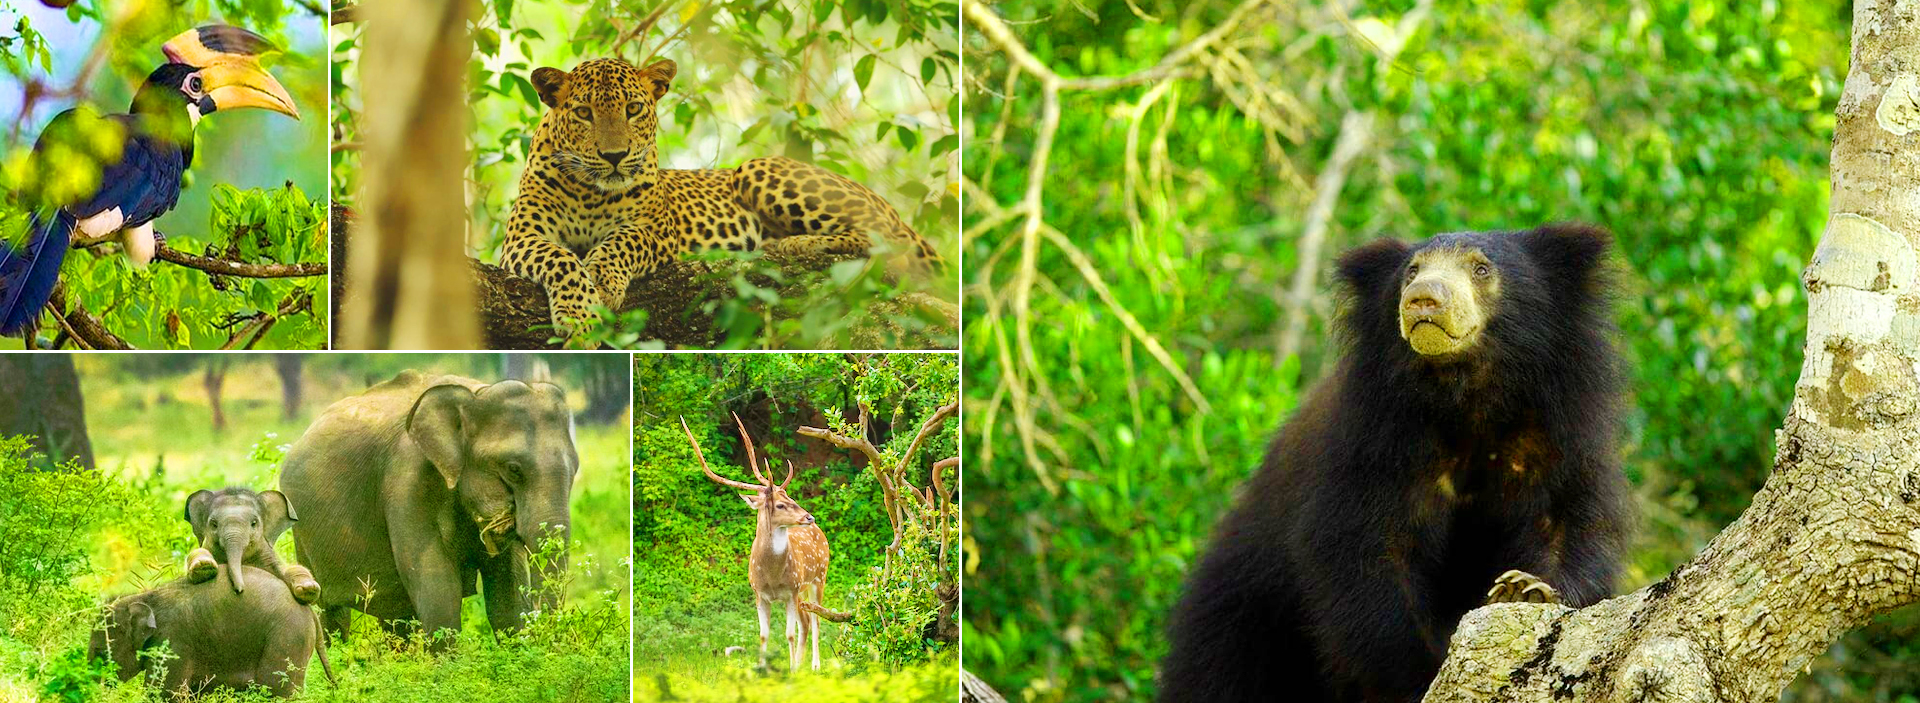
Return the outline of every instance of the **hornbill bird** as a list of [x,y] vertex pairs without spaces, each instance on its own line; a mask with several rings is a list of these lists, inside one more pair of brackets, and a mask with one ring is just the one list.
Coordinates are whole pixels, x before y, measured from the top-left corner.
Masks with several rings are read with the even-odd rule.
[[[128,114],[101,115],[84,106],[60,112],[42,131],[28,160],[27,181],[18,185],[23,204],[32,209],[24,242],[0,236],[0,337],[23,333],[47,302],[70,244],[96,242],[118,234],[135,266],[146,266],[157,251],[153,220],[176,207],[183,172],[192,164],[195,127],[199,119],[216,111],[250,107],[271,110],[299,119],[298,111],[284,87],[259,64],[259,56],[278,49],[252,31],[225,25],[211,25],[185,31],[162,45],[167,62],[155,69],[136,92]],[[98,179],[72,171],[74,158],[99,161]]]

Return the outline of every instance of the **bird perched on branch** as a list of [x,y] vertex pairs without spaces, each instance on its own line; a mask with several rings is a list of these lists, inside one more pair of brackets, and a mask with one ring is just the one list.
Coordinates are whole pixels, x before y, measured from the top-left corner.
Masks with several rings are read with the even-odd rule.
[[296,107],[284,87],[260,65],[259,57],[279,49],[258,34],[234,26],[211,25],[185,31],[162,45],[167,62],[155,69],[137,91],[128,114],[101,115],[84,106],[61,112],[42,130],[17,187],[23,203],[33,209],[23,241],[0,235],[0,335],[16,336],[28,327],[48,301],[70,244],[95,242],[117,235],[136,267],[150,263],[157,247],[152,221],[174,208],[182,188],[181,175],[192,164],[195,126],[200,119],[219,110],[259,107],[300,119]]

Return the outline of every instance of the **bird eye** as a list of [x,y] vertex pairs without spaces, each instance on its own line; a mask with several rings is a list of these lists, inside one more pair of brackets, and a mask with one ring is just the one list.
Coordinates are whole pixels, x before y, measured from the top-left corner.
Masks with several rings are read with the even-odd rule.
[[592,112],[590,108],[586,106],[581,106],[574,108],[573,112],[576,118],[585,121],[591,121],[592,117]]
[[1484,278],[1491,274],[1491,269],[1489,265],[1485,263],[1480,263],[1475,266],[1473,271],[1475,276]]
[[628,103],[626,111],[629,118],[637,117],[641,112],[643,107],[642,103],[638,101]]
[[203,87],[202,77],[197,74],[189,77],[187,86],[190,93],[197,94],[202,93]]

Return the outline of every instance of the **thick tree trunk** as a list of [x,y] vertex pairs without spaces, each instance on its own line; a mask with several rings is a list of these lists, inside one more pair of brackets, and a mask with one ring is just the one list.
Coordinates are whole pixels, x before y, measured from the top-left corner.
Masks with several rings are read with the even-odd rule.
[[207,360],[202,379],[203,387],[207,393],[211,411],[211,426],[216,433],[225,431],[227,423],[223,407],[222,392],[228,365],[226,360],[216,357]]
[[347,298],[340,303],[338,346],[353,349],[475,349],[481,343],[473,287],[464,263],[468,225],[463,175],[469,163],[464,141],[467,118],[465,78],[473,47],[465,21],[474,4],[460,0],[368,3],[361,13],[367,23],[361,89],[365,101],[363,153],[365,182],[360,198],[364,232],[351,243]]
[[275,355],[276,371],[281,381],[282,388],[283,420],[290,421],[297,419],[302,399],[303,366],[305,355],[295,353],[281,353]]
[[56,464],[71,459],[86,469],[95,469],[95,461],[86,425],[83,400],[72,356],[67,354],[0,354],[0,400],[0,436],[32,435],[34,447]]
[[1856,0],[1850,73],[1839,104],[1832,157],[1832,215],[1803,280],[1809,300],[1808,340],[1795,399],[1777,440],[1773,472],[1748,511],[1692,560],[1653,586],[1577,611],[1555,606],[1505,604],[1476,609],[1463,619],[1427,701],[1774,701],[1797,673],[1841,636],[1877,615],[1920,600],[1920,380],[1920,296],[1915,247],[1920,241],[1920,13],[1895,0]]

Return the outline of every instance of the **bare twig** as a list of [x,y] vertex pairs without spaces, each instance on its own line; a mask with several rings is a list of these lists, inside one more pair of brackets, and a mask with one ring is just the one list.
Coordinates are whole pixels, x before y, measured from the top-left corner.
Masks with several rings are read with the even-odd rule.
[[359,22],[361,19],[358,4],[347,5],[336,8],[330,15],[330,25],[336,25]]
[[1297,352],[1304,335],[1317,273],[1320,266],[1320,255],[1339,196],[1352,163],[1364,149],[1371,138],[1374,118],[1371,112],[1355,110],[1347,113],[1342,121],[1338,138],[1325,166],[1315,181],[1315,197],[1307,213],[1305,227],[1297,247],[1296,267],[1285,305],[1288,315],[1287,322],[1278,340],[1274,363],[1278,365]]

